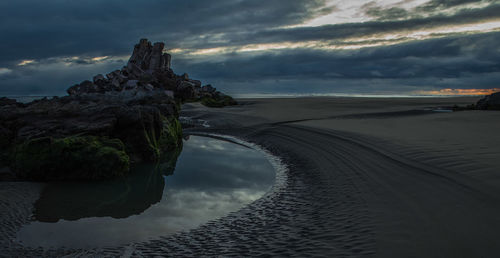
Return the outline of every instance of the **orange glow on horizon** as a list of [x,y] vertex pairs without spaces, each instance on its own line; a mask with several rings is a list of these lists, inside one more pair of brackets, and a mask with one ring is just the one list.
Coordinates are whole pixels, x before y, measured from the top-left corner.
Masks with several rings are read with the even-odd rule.
[[492,94],[496,92],[500,92],[500,88],[492,88],[490,89],[445,89],[429,91],[419,91],[415,92],[416,94],[427,95],[435,95],[454,96],[475,96],[488,95]]

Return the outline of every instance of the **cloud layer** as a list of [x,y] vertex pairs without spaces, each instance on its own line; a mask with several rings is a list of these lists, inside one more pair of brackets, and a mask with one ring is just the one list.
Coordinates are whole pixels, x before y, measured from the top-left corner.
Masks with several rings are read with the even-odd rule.
[[444,88],[491,88],[500,86],[500,5],[492,1],[452,0],[352,1],[348,7],[340,1],[314,0],[290,0],[285,5],[279,0],[263,0],[243,1],[225,0],[213,2],[199,0],[183,1],[99,1],[95,0],[80,2],[59,0],[47,2],[21,0],[0,3],[0,40],[0,95],[47,94],[64,94],[64,89],[93,75],[117,69],[124,65],[135,43],[145,37],[155,41],[165,41],[173,56],[173,68],[178,73],[188,72],[191,76],[234,94],[254,93],[410,92],[418,90],[438,90]]

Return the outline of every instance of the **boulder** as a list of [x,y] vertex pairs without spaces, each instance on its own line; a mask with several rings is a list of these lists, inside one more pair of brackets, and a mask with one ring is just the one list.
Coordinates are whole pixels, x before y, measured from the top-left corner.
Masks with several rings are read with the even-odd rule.
[[137,79],[139,78],[145,73],[143,69],[140,68],[137,64],[129,62],[127,66],[127,70],[128,76],[129,77]]
[[67,92],[70,95],[78,95],[97,92],[97,87],[93,82],[86,80],[81,83],[73,86],[68,89]]
[[203,86],[201,89],[202,92],[213,93],[217,90],[209,84],[210,85]]
[[117,77],[113,77],[112,82],[111,80],[111,85],[113,90],[118,91],[122,89],[121,84],[121,82],[119,78]]
[[116,70],[110,73],[106,74],[106,77],[110,80],[111,80],[120,75],[120,70]]
[[486,96],[477,102],[476,107],[477,109],[488,110],[500,110],[500,92],[499,92]]
[[126,66],[124,67],[120,70],[120,73],[123,77],[128,78],[129,74],[127,67]]
[[138,80],[130,80],[126,82],[124,87],[125,87],[126,90],[136,89],[138,84]]
[[187,81],[180,81],[178,86],[177,87],[175,92],[175,96],[180,99],[186,100],[190,100],[195,98],[195,93],[194,86],[191,82]]
[[102,81],[105,81],[105,77],[101,74],[99,74],[95,76],[94,75],[93,80],[94,84],[96,84]]
[[191,80],[190,78],[189,82],[190,82],[195,86],[193,87],[200,88],[201,88],[202,82],[198,80]]

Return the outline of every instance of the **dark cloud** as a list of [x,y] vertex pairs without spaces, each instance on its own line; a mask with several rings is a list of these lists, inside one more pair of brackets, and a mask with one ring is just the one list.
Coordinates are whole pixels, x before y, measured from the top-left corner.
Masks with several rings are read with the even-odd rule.
[[215,2],[201,0],[179,1],[162,1],[156,0],[134,1],[111,0],[107,1],[92,0],[86,1],[74,1],[56,0],[52,1],[21,0],[17,1],[0,1],[0,37],[1,60],[0,65],[21,59],[37,59],[58,56],[88,54],[100,55],[104,54],[108,55],[128,53],[129,49],[139,38],[146,37],[159,41],[166,41],[169,47],[186,47],[195,42],[203,44],[204,40],[201,36],[242,31],[254,31],[266,28],[300,23],[327,11],[324,6],[324,0],[288,0],[285,5],[281,0],[263,0],[245,1],[223,0]]
[[395,7],[385,8],[378,6],[376,2],[372,1],[372,2],[367,3],[362,6],[361,9],[366,15],[373,17],[375,17],[380,20],[389,20],[406,19],[410,16],[409,12],[404,9],[399,7]]
[[496,4],[480,9],[469,9],[461,11],[452,16],[446,16],[442,15],[425,18],[416,18],[404,20],[388,21],[375,21],[360,23],[351,23],[345,24],[327,25],[316,27],[303,27],[287,29],[276,29],[244,33],[242,33],[228,44],[240,45],[244,42],[249,43],[291,42],[298,42],[312,40],[342,40],[351,37],[359,37],[381,33],[389,33],[397,31],[406,31],[424,29],[430,29],[437,26],[447,26],[473,23],[487,20],[500,19],[500,4]]
[[34,64],[27,65],[22,67],[16,67],[11,73],[4,75],[0,74],[0,95],[63,95],[68,87],[85,80],[91,79],[94,75],[111,71],[122,67],[126,62],[118,60],[108,60],[101,62],[90,61],[85,59],[75,60],[58,59],[50,59]]
[[[375,1],[368,2],[361,7],[361,11],[366,15],[375,18],[380,21],[405,20],[424,18],[431,23],[436,17],[439,18],[443,16],[451,16],[450,22],[458,22],[472,13],[476,18],[485,12],[487,13],[487,16],[482,16],[482,19],[487,19],[489,15],[493,14],[491,10],[499,10],[495,8],[495,1],[491,0],[433,0],[409,10],[399,7],[387,7],[381,6]],[[487,7],[482,7],[470,8],[465,6],[471,4],[485,4]],[[455,10],[450,10],[454,8]]]
[[[192,75],[205,81],[224,82],[230,87],[231,83],[238,84],[242,87],[256,87],[263,81],[283,81],[294,85],[290,81],[300,81],[302,86],[309,90],[311,84],[320,85],[330,81],[345,81],[341,84],[329,85],[328,89],[341,89],[345,90],[346,80],[356,81],[369,80],[390,80],[394,85],[398,83],[421,81],[423,85],[445,85],[452,79],[457,86],[476,88],[485,87],[485,83],[475,83],[471,78],[475,78],[479,81],[489,78],[487,85],[494,86],[500,74],[500,47],[496,42],[500,42],[500,32],[473,36],[436,39],[409,43],[386,47],[368,48],[357,50],[328,51],[316,50],[286,50],[269,52],[258,56],[234,55],[224,61],[204,62],[194,64],[185,60],[177,60],[177,69],[181,71],[189,71]],[[462,78],[470,78],[462,82],[457,82]]]
[[416,8],[417,11],[423,11],[430,12],[438,10],[447,9],[453,7],[455,7],[468,4],[480,3],[491,2],[496,2],[493,0],[432,0]]
[[[238,78],[253,79],[264,78],[269,79],[276,78],[280,79],[304,77],[338,78],[392,78],[421,77],[455,77],[463,73],[481,73],[500,72],[500,47],[497,43],[500,39],[500,32],[471,36],[436,39],[414,42],[392,46],[372,48],[365,48],[357,50],[340,50],[336,51],[299,49],[266,52],[260,55],[254,56],[242,54],[232,55],[223,61],[192,63],[188,60],[176,60],[177,69],[184,70],[190,70],[199,76],[219,79],[224,78],[237,80]],[[373,71],[378,71],[374,75]]]
[[[193,48],[226,46],[255,43],[313,40],[327,40],[407,29],[415,29],[441,25],[463,24],[487,19],[500,18],[500,4],[492,5],[482,9],[471,9],[463,10],[455,15],[408,19],[400,21],[353,23],[308,28],[276,29],[281,26],[297,24],[317,16],[333,8],[324,8],[324,1],[293,0],[284,5],[278,0],[235,1],[231,0],[218,1],[216,4],[205,1],[156,1],[126,2],[114,0],[106,1],[55,1],[43,2],[32,0],[23,0],[12,2],[0,2],[0,35],[9,35],[0,39],[1,58],[0,67],[22,59],[37,59],[57,56],[86,55],[119,55],[128,54],[132,45],[140,38],[147,37],[155,41],[165,41],[170,48]],[[404,15],[403,10],[393,8],[386,10],[375,8],[368,12],[377,17],[394,18]]]
[[[376,18],[368,22],[339,24],[314,27],[291,27],[332,11],[337,7],[327,7],[324,0],[288,0],[285,5],[282,0],[221,0],[216,2],[199,0],[182,1],[164,0],[127,1],[109,0],[68,1],[58,0],[41,2],[36,0],[0,1],[0,90],[0,94],[63,94],[66,88],[98,73],[104,73],[122,67],[134,44],[141,38],[146,37],[154,41],[165,41],[168,48],[197,49],[220,47],[238,47],[249,44],[319,41],[328,44],[340,44],[349,38],[403,31],[432,29],[438,26],[451,26],[500,19],[500,4],[495,1],[447,0],[433,0],[411,10],[405,10],[397,7],[383,8],[373,2],[366,4],[360,13]],[[254,53],[236,52],[217,56],[212,60],[205,57],[197,59],[174,54],[173,65],[177,73],[188,72],[192,76],[230,92],[263,91],[300,91],[306,89],[313,91],[335,88],[355,90],[398,87],[408,89],[427,86],[442,87],[453,84],[465,87],[481,87],[492,84],[500,78],[499,32],[475,35],[464,34],[452,35],[438,35],[445,38],[355,50],[288,49]],[[487,4],[480,8],[461,8],[468,4],[481,2]],[[369,39],[362,44],[390,42],[389,40]],[[23,60],[35,60],[32,64],[17,66]],[[458,9],[448,13],[438,12],[454,7]],[[98,56],[111,56],[109,59],[93,60]]]

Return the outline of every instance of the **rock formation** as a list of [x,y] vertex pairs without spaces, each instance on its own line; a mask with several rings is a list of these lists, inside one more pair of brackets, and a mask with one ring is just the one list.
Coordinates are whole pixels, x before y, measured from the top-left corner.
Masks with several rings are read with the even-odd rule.
[[500,110],[500,92],[499,92],[486,96],[477,102],[476,107],[476,109],[487,110]]
[[170,67],[171,55],[163,53],[164,43],[152,44],[143,38],[135,47],[127,66],[109,73],[104,76],[100,74],[93,77],[92,81],[88,80],[67,89],[69,96],[38,100],[27,104],[20,103],[12,99],[0,98],[0,177],[42,181],[50,180],[101,179],[122,175],[128,172],[130,164],[145,161],[161,161],[166,155],[171,159],[170,151],[178,153],[182,145],[182,130],[177,117],[181,103],[187,101],[199,101],[209,106],[222,106],[236,104],[232,98],[217,91],[210,85],[202,87],[200,81],[189,79],[188,74],[176,75]]
[[134,96],[147,94],[151,92],[160,92],[173,97],[182,102],[187,101],[199,101],[208,106],[219,107],[237,104],[232,98],[218,91],[210,85],[202,86],[201,81],[190,79],[187,74],[177,75],[171,70],[171,57],[168,53],[164,53],[164,43],[156,43],[153,45],[146,39],[141,39],[139,44],[135,45],[134,50],[126,66],[119,70],[114,71],[104,76],[100,74],[95,76],[92,81],[86,80],[79,84],[70,87],[67,91],[70,96],[79,96],[91,94],[102,94],[118,96],[125,99],[134,98]]
[[2,163],[10,168],[19,179],[42,180],[99,179],[122,175],[128,172],[130,162],[159,161],[164,153],[181,147],[181,128],[177,119],[179,105],[168,95],[159,93],[124,100],[115,96],[69,96],[61,98],[43,99],[24,105],[19,103],[0,106],[0,124]]

